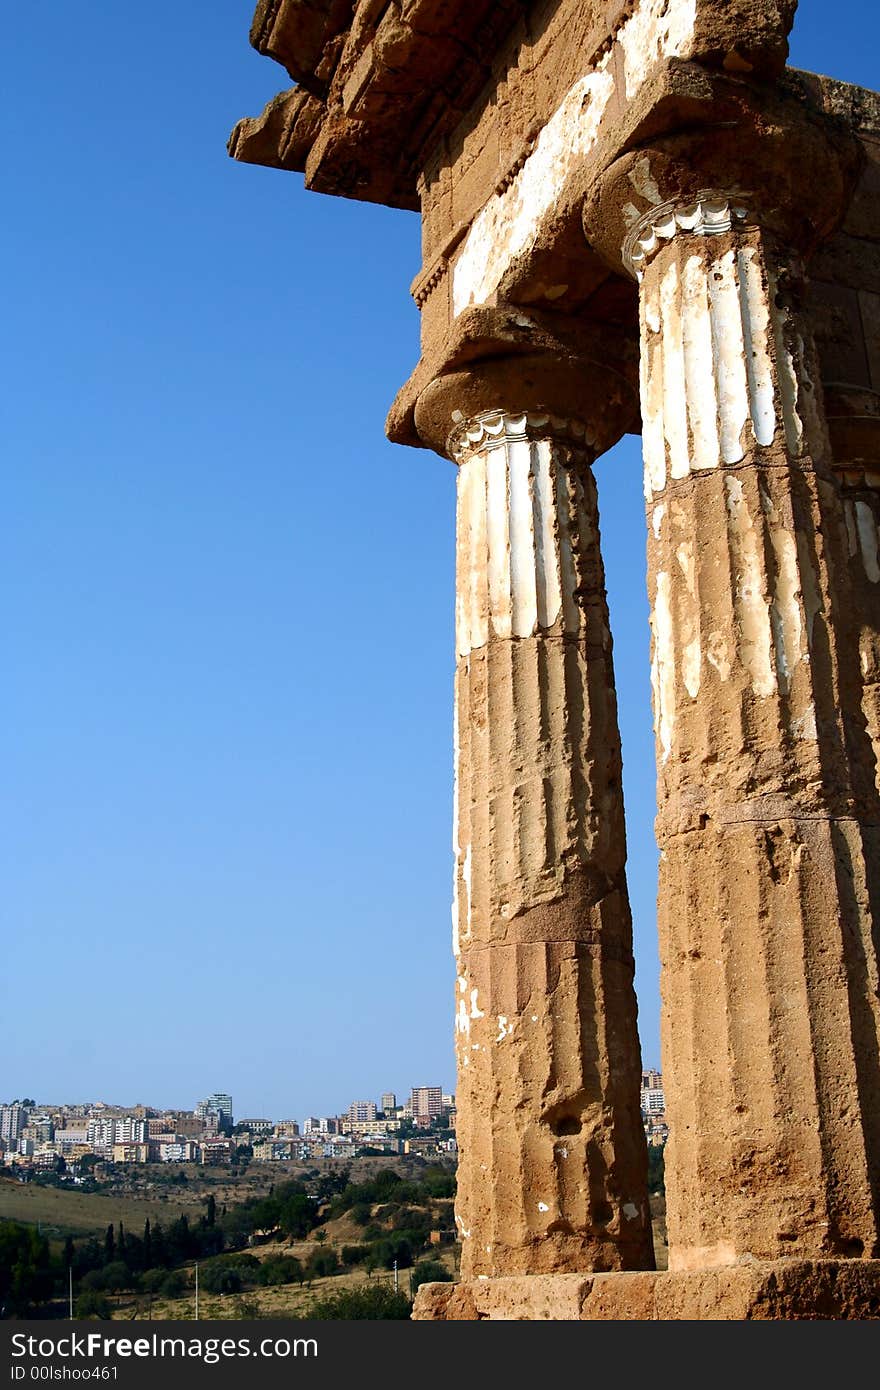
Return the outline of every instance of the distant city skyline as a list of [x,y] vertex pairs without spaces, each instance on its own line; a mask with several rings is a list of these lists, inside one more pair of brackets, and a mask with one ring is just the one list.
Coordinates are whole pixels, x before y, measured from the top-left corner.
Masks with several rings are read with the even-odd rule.
[[76,1096],[47,1095],[41,1096],[26,1087],[0,1094],[0,1108],[20,1102],[25,1098],[34,1101],[33,1109],[38,1112],[55,1108],[86,1108],[102,1105],[110,1109],[131,1110],[142,1107],[163,1113],[176,1111],[196,1113],[200,1101],[211,1095],[225,1094],[231,1101],[234,1122],[239,1123],[241,1118],[270,1118],[278,1122],[286,1120],[299,1120],[309,1115],[341,1116],[347,1113],[351,1105],[363,1099],[375,1103],[377,1110],[382,1110],[381,1102],[383,1095],[393,1095],[397,1106],[406,1105],[415,1090],[436,1090],[444,1096],[455,1096],[455,1085],[438,1087],[410,1084],[393,1090],[386,1086],[375,1091],[357,1095],[351,1094],[346,1101],[335,1108],[320,1107],[290,1107],[284,1112],[240,1104],[233,1093],[203,1092],[196,1098],[190,1097],[181,1102],[161,1102],[156,1099],[112,1099],[102,1095]]

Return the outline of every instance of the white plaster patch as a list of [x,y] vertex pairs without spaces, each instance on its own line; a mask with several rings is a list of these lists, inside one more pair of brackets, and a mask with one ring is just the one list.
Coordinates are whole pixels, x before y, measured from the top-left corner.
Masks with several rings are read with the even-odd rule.
[[592,149],[598,136],[599,127],[614,88],[614,79],[607,67],[607,57],[599,67],[576,82],[540,133],[534,149],[508,187],[501,193],[493,195],[474,219],[454,267],[452,281],[453,314],[457,317],[471,304],[483,304],[496,289],[512,261],[535,244],[542,219],[554,207],[574,165]]
[[456,697],[453,708],[453,760],[454,774],[453,797],[453,850],[454,858],[452,920],[452,941],[453,955],[457,959],[460,953],[460,939],[459,916],[460,911],[459,890],[459,862],[461,854],[459,816],[460,818],[460,732],[458,702]]
[[660,329],[661,324],[659,291],[654,284],[645,287],[641,296],[641,320],[640,391],[643,424],[642,441],[645,498],[650,502],[653,495],[664,490],[666,483],[666,445],[663,416],[664,396],[663,374],[664,368],[664,355]]
[[682,346],[688,418],[691,434],[691,467],[695,470],[706,470],[718,467],[720,458],[713,360],[712,330],[705,267],[702,257],[694,255],[686,259],[682,272]]
[[708,284],[721,455],[724,463],[731,464],[743,459],[742,431],[750,417],[741,311],[738,289],[734,274],[734,253],[731,249],[712,263]]
[[480,648],[488,642],[488,552],[486,486],[486,455],[478,452],[468,461],[467,466],[471,474],[471,488],[469,494],[469,622],[470,644],[468,650]]
[[727,498],[728,526],[732,550],[736,560],[736,574],[734,600],[737,622],[737,636],[741,659],[749,675],[754,692],[762,698],[776,692],[776,679],[771,658],[772,640],[769,613],[763,590],[764,572],[758,536],[744,498],[742,481],[733,475],[724,479]]
[[680,543],[676,550],[676,559],[685,582],[686,592],[680,604],[680,632],[679,643],[682,653],[682,680],[691,698],[696,700],[700,687],[702,654],[699,632],[699,608],[696,595],[696,579],[693,540],[688,539]]
[[822,600],[819,590],[818,580],[814,570],[812,558],[806,539],[799,531],[796,540],[802,603],[806,621],[806,633],[808,650],[803,659],[808,660],[813,644],[813,635],[815,620],[822,608]]
[[713,631],[708,637],[706,647],[706,659],[714,668],[723,682],[728,680],[731,669],[731,663],[728,645],[726,638],[720,631]]
[[660,504],[654,507],[652,514],[652,529],[655,540],[659,540],[661,532],[662,524],[666,511],[666,504]]
[[568,633],[579,633],[581,622],[581,611],[574,596],[578,583],[570,526],[570,514],[569,475],[566,469],[556,466],[556,481],[557,537],[564,631]]
[[661,760],[664,764],[670,755],[675,721],[675,664],[671,602],[670,575],[662,571],[658,573],[654,608],[651,620],[653,630],[652,685],[654,708],[654,723],[661,750]]
[[532,467],[533,480],[535,553],[537,576],[537,620],[540,627],[547,628],[556,624],[562,605],[562,597],[555,539],[556,512],[551,465],[553,446],[550,440],[538,440],[532,447],[533,460]]
[[538,1211],[541,1213],[545,1213],[549,1211],[549,1206],[543,1202],[539,1201],[537,1205]]
[[682,680],[692,700],[696,699],[700,690],[701,648],[699,638],[697,637],[684,644],[682,654]]
[[676,549],[676,557],[681,573],[685,580],[688,591],[693,597],[695,593],[695,566],[693,541],[689,539],[680,543]]
[[759,445],[765,447],[772,444],[776,430],[773,371],[769,350],[768,332],[770,321],[769,305],[755,248],[748,248],[738,253],[739,280],[746,366],[749,387],[750,411],[755,438]]
[[508,444],[511,620],[511,630],[515,637],[527,637],[533,634],[537,621],[537,597],[534,522],[531,489],[531,446],[525,438]]
[[799,740],[816,742],[817,738],[816,716],[814,704],[810,704],[803,715],[791,721],[791,733]]
[[664,272],[660,284],[660,303],[662,330],[663,431],[668,453],[669,472],[672,479],[681,479],[689,475],[687,400],[682,335],[682,325],[677,262],[671,261]]
[[498,637],[507,638],[511,635],[511,594],[510,545],[508,521],[508,481],[507,450],[503,445],[487,450],[487,528],[489,555],[489,600],[492,626]]
[[507,1016],[502,1015],[498,1015],[498,1025],[499,1031],[495,1041],[499,1042],[503,1041],[506,1037],[510,1036],[514,1030],[515,1022],[509,1024]]
[[854,557],[858,549],[858,537],[855,516],[854,502],[850,499],[844,501],[844,514],[846,526],[848,542],[848,549],[850,557]]
[[783,694],[789,691],[793,674],[801,659],[801,643],[802,625],[800,603],[800,581],[796,540],[794,536],[780,525],[778,515],[767,493],[761,488],[761,506],[768,521],[776,568],[770,612],[776,658],[777,681]]
[[[574,166],[594,148],[615,87],[612,47],[595,69],[576,82],[538,135],[535,146],[507,188],[491,197],[473,221],[452,271],[453,313],[456,317],[472,304],[484,304],[494,292],[514,259],[534,247],[543,218],[552,212]],[[696,0],[642,0],[616,36],[622,52],[626,98],[631,101],[661,57],[687,56],[695,24]]]
[[478,1005],[478,990],[475,988],[471,990],[470,999],[470,1019],[477,1020],[486,1016]]
[[855,518],[860,550],[865,571],[870,582],[877,583],[880,579],[880,552],[878,552],[878,533],[870,504],[858,499],[855,504]]
[[796,457],[801,454],[803,447],[803,424],[799,411],[799,384],[795,361],[787,342],[787,319],[785,309],[777,306],[778,279],[770,274],[770,314],[776,351],[777,379],[782,409],[783,423],[788,451]]
[[[649,156],[645,155],[635,162],[627,177],[638,194],[649,204],[658,205],[663,202],[663,197],[656,182],[651,173]],[[636,219],[640,215],[636,210]]]
[[468,936],[470,936],[472,921],[471,893],[472,885],[472,846],[469,844],[466,850],[462,870],[462,881],[464,886],[466,902],[466,923]]
[[624,54],[626,97],[630,100],[636,95],[649,71],[661,57],[687,56],[696,21],[696,0],[643,0],[618,34],[618,39]]

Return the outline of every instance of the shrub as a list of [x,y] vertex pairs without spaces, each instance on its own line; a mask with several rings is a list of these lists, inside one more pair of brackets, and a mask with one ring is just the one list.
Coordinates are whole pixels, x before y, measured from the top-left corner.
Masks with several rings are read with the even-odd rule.
[[101,1273],[103,1280],[102,1287],[109,1291],[116,1291],[132,1287],[133,1279],[125,1263],[121,1261],[113,1261],[105,1266]]
[[454,1282],[454,1276],[438,1261],[429,1259],[421,1261],[415,1265],[411,1277],[411,1287],[414,1292],[422,1283],[441,1282]]
[[141,1278],[141,1287],[144,1292],[155,1294],[159,1292],[168,1275],[167,1270],[155,1268],[145,1271]]
[[341,1252],[343,1263],[348,1266],[355,1266],[363,1263],[369,1253],[369,1246],[365,1244],[356,1244],[352,1245],[343,1245]]
[[111,1316],[110,1305],[106,1297],[98,1291],[89,1289],[79,1295],[75,1305],[75,1318],[84,1319],[109,1320]]
[[302,1280],[303,1272],[301,1262],[294,1257],[284,1257],[268,1260],[262,1264],[256,1277],[259,1284],[268,1286],[283,1285]]
[[336,1252],[332,1248],[315,1251],[310,1257],[306,1269],[306,1273],[310,1278],[319,1277],[326,1277],[333,1274],[338,1270],[339,1262]]
[[208,1292],[222,1294],[228,1294],[239,1293],[242,1288],[242,1277],[238,1270],[225,1264],[206,1264],[200,1272],[200,1286]]
[[407,1296],[383,1284],[372,1284],[338,1291],[316,1300],[309,1316],[317,1320],[408,1320],[413,1306]]

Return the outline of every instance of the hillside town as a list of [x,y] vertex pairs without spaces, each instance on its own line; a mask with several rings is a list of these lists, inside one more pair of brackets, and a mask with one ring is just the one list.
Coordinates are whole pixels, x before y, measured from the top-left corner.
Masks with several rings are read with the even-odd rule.
[[[438,1086],[416,1086],[401,1104],[393,1091],[383,1092],[377,1100],[353,1100],[342,1114],[275,1120],[265,1117],[234,1118],[232,1096],[218,1091],[197,1102],[192,1110],[156,1109],[140,1103],[129,1107],[98,1102],[86,1104],[38,1104],[26,1097],[0,1105],[0,1165],[20,1171],[65,1172],[74,1179],[103,1162],[122,1165],[159,1163],[233,1165],[243,1160],[265,1163],[381,1155],[418,1154],[428,1158],[457,1153],[455,1097]],[[648,1145],[662,1148],[668,1136],[662,1076],[656,1069],[642,1072],[641,1113]]]

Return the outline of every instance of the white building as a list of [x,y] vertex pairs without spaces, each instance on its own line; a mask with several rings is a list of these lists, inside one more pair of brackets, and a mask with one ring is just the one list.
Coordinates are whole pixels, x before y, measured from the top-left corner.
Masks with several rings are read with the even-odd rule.
[[372,1121],[377,1118],[377,1105],[372,1101],[357,1100],[350,1104],[346,1113],[350,1123],[360,1123]]
[[28,1112],[19,1102],[0,1106],[0,1140],[12,1147],[17,1143],[28,1120]]
[[441,1087],[418,1087],[411,1090],[410,1105],[414,1120],[429,1120],[441,1114],[443,1109],[443,1095]]
[[662,1083],[662,1074],[654,1069],[642,1073],[642,1079],[640,1097],[641,1110],[644,1115],[665,1115],[665,1098]]

